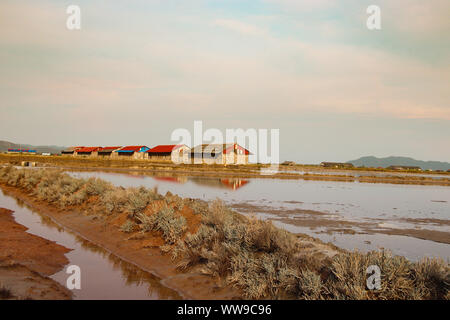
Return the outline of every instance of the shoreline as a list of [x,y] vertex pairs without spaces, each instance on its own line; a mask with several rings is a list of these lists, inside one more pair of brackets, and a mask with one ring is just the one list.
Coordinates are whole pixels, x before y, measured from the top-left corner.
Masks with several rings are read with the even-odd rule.
[[[427,185],[450,186],[450,174],[445,173],[438,173],[449,178],[432,178],[437,173],[417,172],[406,172],[385,170],[351,169],[327,169],[305,165],[287,166],[280,165],[280,170],[273,174],[265,174],[257,171],[269,167],[265,165],[250,164],[246,165],[205,165],[187,164],[177,165],[170,162],[157,162],[142,160],[137,160],[77,158],[65,156],[16,155],[0,154],[0,163],[18,165],[23,161],[36,162],[38,167],[54,167],[69,170],[94,170],[128,172],[157,173],[173,174],[184,176],[229,177],[244,178],[279,179],[325,181],[396,184],[413,185]],[[392,176],[378,176],[374,175],[356,176],[361,172],[374,174],[382,172],[388,174],[392,172]],[[327,171],[334,172],[342,172],[342,175],[326,174]],[[313,171],[325,172],[319,175]],[[425,176],[413,176],[418,173]],[[345,175],[350,172],[355,175]],[[302,175],[301,170],[306,170]]]

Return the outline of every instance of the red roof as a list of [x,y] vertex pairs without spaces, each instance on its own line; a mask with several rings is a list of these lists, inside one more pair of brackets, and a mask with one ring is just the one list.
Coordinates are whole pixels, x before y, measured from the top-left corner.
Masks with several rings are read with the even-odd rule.
[[78,148],[75,150],[77,153],[84,152],[82,153],[94,152],[100,149],[100,147],[83,147],[82,148]]
[[138,152],[143,148],[147,146],[126,146],[122,148],[121,147],[120,151],[131,151]]
[[103,147],[98,150],[99,152],[106,151],[111,151],[121,148],[120,146],[117,146],[113,147]]
[[[243,150],[244,155],[248,155],[251,153],[248,150],[237,144],[233,144],[233,145],[229,147],[224,150],[224,154],[229,154],[227,153],[234,150],[234,148],[241,150]],[[225,145],[224,146],[225,148]]]
[[172,152],[172,150],[176,148],[182,146],[180,145],[159,145],[147,151],[149,153],[168,153]]

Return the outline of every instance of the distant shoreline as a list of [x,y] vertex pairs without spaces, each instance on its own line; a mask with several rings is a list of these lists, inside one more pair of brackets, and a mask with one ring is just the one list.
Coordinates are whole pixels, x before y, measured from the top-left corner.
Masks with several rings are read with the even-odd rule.
[[[63,169],[74,170],[78,169],[85,170],[95,170],[152,172],[181,175],[223,177],[283,179],[296,179],[322,181],[399,184],[416,185],[427,185],[450,186],[450,173],[444,172],[409,171],[362,168],[351,168],[347,169],[337,168],[325,168],[318,166],[297,164],[288,166],[280,164],[278,172],[271,174],[262,173],[270,166],[261,164],[233,165],[220,165],[174,164],[170,161],[162,162],[143,160],[84,158],[69,156],[52,156],[32,155],[0,154],[0,164],[8,164],[19,165],[23,162],[35,162],[38,167],[57,167]],[[382,172],[387,176],[376,176]],[[437,175],[446,177],[436,178]],[[357,176],[364,173],[364,176]]]

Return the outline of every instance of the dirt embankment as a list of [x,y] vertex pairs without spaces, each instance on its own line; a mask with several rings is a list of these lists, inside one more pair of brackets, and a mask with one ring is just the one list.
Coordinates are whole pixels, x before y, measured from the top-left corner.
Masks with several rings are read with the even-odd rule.
[[15,222],[14,218],[11,210],[0,208],[0,289],[2,293],[0,298],[9,299],[72,299],[72,294],[69,290],[50,278],[49,276],[61,270],[69,262],[65,255],[70,250],[53,242],[31,234],[27,232],[27,228]]

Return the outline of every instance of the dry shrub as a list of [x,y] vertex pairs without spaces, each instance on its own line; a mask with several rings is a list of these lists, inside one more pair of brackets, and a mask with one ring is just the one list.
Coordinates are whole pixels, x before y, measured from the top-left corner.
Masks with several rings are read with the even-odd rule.
[[153,229],[157,231],[161,231],[164,239],[167,243],[172,244],[177,242],[177,241],[185,231],[187,227],[186,219],[182,216],[175,214],[173,209],[165,205],[154,215],[154,224]]
[[202,269],[204,273],[226,277],[228,282],[242,289],[247,298],[258,298],[279,296],[289,280],[286,276],[292,268],[289,266],[294,262],[291,258],[293,251],[296,247],[296,240],[294,236],[283,230],[278,229],[269,222],[261,221],[253,218],[248,219],[234,212],[225,206],[221,200],[212,201],[207,212],[203,212],[202,225],[195,235],[188,234],[185,239],[177,244],[175,257],[181,257],[180,268],[186,268],[199,263],[203,265]]
[[128,194],[126,189],[118,187],[112,190],[108,190],[100,196],[100,200],[104,206],[105,210],[105,213],[110,214],[114,212],[118,212],[119,213],[124,211],[127,204],[128,198]]
[[[373,251],[363,254],[356,251],[343,253],[334,257],[331,267],[332,277],[330,277],[328,282],[332,298],[343,299],[408,299],[415,298],[414,289],[414,282],[412,278],[412,263],[403,257],[397,256],[393,256],[390,251],[385,250],[381,251]],[[372,265],[377,265],[381,271],[381,290],[368,290],[366,282],[368,277],[366,273],[367,268]]]
[[112,184],[101,179],[93,177],[92,177],[87,180],[86,185],[86,191],[88,195],[101,195],[108,191],[113,190],[113,188]]
[[428,299],[449,299],[450,287],[450,268],[448,263],[441,259],[424,258],[414,265],[412,270],[415,280],[415,287],[418,293],[421,297],[425,297]]
[[4,300],[13,298],[13,297],[12,293],[10,289],[0,284],[0,300]]
[[160,195],[154,190],[150,190],[143,187],[137,188],[127,188],[127,197],[128,199],[126,204],[126,208],[128,212],[134,215],[138,213],[143,211],[152,201],[160,199]]
[[121,231],[122,231],[126,233],[130,233],[134,231],[136,226],[136,223],[130,220],[128,220],[120,227]]
[[208,212],[208,203],[202,200],[192,199],[188,199],[188,204],[189,206],[192,210],[194,214],[204,214]]

